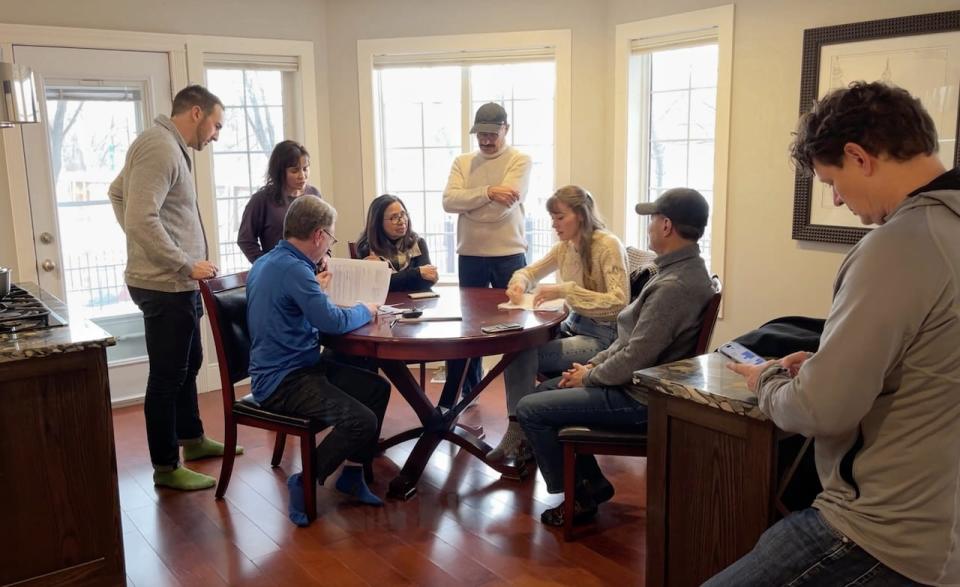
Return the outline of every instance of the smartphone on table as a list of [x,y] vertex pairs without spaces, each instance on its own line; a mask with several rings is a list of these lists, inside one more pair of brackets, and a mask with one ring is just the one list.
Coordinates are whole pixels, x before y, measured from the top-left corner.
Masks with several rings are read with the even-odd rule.
[[745,364],[758,365],[763,364],[766,360],[737,342],[731,341],[719,347],[718,351],[725,356],[739,363]]

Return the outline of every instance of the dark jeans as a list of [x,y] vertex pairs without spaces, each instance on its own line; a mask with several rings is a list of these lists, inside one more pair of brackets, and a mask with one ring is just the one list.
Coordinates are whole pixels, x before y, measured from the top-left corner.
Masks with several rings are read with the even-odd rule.
[[[499,257],[484,257],[459,255],[458,260],[459,282],[460,287],[489,287],[505,289],[514,272],[526,266],[526,256],[522,253]],[[446,363],[447,377],[442,391],[440,404],[449,407],[457,400],[457,386],[467,364],[467,360],[453,360]],[[465,378],[462,393],[467,394],[482,379],[482,364],[479,357],[473,363]]]
[[831,527],[816,508],[808,508],[789,515],[766,530],[752,551],[704,584],[705,587],[788,585],[792,586],[819,585],[849,585],[882,587],[919,585],[882,564],[856,544]]
[[196,378],[202,363],[202,351],[199,320],[203,313],[198,291],[170,293],[127,286],[131,297],[143,314],[145,338],[149,364],[149,370],[144,407],[148,445],[152,464],[158,470],[171,470],[179,466],[178,442],[197,440],[203,436],[203,427],[198,408]]
[[[572,425],[622,427],[641,432],[647,429],[647,407],[618,387],[586,387],[557,389],[559,377],[543,382],[536,392],[522,398],[517,407],[517,418],[533,450],[538,466],[544,478],[549,493],[563,493],[563,449],[557,435],[561,428]],[[583,455],[576,461],[578,479],[598,480],[602,475],[593,455]]]
[[379,434],[390,395],[390,384],[377,374],[363,369],[321,358],[316,365],[296,370],[288,374],[262,405],[266,409],[280,413],[310,418],[334,428],[318,445],[315,455],[314,469],[317,481],[321,483],[347,459],[360,463],[369,462],[376,454]]

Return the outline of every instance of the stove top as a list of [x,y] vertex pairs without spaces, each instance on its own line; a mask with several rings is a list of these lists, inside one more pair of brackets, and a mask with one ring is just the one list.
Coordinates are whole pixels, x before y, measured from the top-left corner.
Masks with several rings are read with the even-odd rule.
[[25,290],[13,284],[9,295],[0,299],[0,334],[13,333],[52,328],[66,325],[67,321],[49,309],[44,303]]

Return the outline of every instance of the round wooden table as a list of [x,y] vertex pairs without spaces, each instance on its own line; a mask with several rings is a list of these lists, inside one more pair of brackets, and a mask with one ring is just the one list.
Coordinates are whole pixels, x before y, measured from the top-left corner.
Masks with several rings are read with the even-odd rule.
[[[378,359],[382,370],[416,413],[421,425],[393,436],[380,445],[385,449],[415,437],[419,440],[396,478],[391,481],[388,493],[391,497],[407,499],[415,494],[417,483],[431,455],[442,439],[458,445],[507,477],[520,479],[525,473],[524,467],[514,462],[491,463],[485,458],[491,447],[469,431],[456,427],[457,420],[464,409],[524,350],[538,347],[556,336],[566,312],[536,312],[498,309],[497,305],[507,300],[503,289],[436,287],[439,298],[412,300],[404,293],[390,293],[387,303],[398,307],[423,310],[423,317],[459,317],[459,320],[415,322],[411,323],[395,322],[396,315],[380,315],[372,322],[346,335],[324,338],[325,345],[339,352]],[[449,408],[443,399],[435,406],[405,364],[411,361],[437,361],[455,359],[479,360],[489,355],[502,355],[501,359],[471,391]],[[518,322],[524,329],[487,335],[481,332],[482,327],[505,322]]]

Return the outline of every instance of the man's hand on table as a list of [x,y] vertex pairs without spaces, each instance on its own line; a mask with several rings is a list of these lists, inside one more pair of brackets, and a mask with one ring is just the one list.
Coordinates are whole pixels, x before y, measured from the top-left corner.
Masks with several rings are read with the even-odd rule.
[[785,369],[791,378],[796,376],[803,363],[812,356],[812,353],[801,351],[786,356],[778,360],[773,360],[767,361],[759,365],[753,365],[734,363],[727,363],[726,367],[746,378],[747,387],[752,393],[757,393],[759,376],[772,364],[777,363]]
[[563,388],[568,388],[583,387],[582,382],[583,378],[590,369],[594,366],[589,363],[585,365],[578,363],[573,363],[571,368],[563,372],[558,387]]

